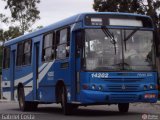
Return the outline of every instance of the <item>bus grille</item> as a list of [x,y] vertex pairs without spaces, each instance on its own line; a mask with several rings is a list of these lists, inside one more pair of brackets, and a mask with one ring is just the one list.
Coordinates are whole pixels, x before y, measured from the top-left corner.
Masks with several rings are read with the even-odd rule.
[[121,84],[123,85],[111,85],[107,86],[110,92],[111,91],[115,91],[113,92],[118,91],[116,92],[123,91],[139,91],[139,87],[140,89],[139,85],[127,85],[123,84],[125,85]]

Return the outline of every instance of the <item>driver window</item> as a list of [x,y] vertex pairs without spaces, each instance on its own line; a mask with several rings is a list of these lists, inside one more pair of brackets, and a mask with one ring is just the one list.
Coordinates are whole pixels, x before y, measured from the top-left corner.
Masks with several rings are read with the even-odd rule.
[[[133,65],[148,65],[152,60],[152,55],[151,57],[152,49],[152,36],[153,36],[152,32],[144,31],[139,31],[135,33],[131,38],[126,41],[124,55],[125,58],[127,63],[129,63]],[[133,32],[133,30],[126,30],[126,36],[127,36]],[[136,61],[138,60],[139,62]]]

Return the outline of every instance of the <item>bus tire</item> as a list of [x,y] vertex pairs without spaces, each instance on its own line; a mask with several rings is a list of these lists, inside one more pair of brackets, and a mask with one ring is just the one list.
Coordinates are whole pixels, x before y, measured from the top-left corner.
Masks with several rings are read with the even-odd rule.
[[129,109],[129,103],[119,103],[118,106],[119,112],[123,113],[127,113]]
[[73,105],[68,103],[67,102],[67,95],[66,88],[63,86],[61,89],[61,102],[62,110],[64,115],[71,115],[73,111]]
[[20,110],[25,111],[27,110],[27,102],[25,102],[24,88],[22,87],[20,87],[18,91],[18,96],[19,106]]
[[18,96],[19,106],[20,110],[24,111],[28,111],[35,110],[37,109],[38,103],[34,102],[29,102],[25,101],[25,99],[24,88],[22,87],[20,87],[18,91]]

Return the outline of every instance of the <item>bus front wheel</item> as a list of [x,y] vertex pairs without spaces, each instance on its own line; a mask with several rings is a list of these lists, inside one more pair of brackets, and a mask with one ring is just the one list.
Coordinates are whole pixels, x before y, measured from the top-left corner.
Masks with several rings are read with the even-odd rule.
[[123,113],[127,113],[129,109],[129,103],[119,103],[118,106],[119,112]]
[[67,103],[67,95],[66,88],[63,86],[61,90],[61,102],[62,110],[65,116],[66,115],[71,115],[73,111],[73,109],[74,109],[72,104]]

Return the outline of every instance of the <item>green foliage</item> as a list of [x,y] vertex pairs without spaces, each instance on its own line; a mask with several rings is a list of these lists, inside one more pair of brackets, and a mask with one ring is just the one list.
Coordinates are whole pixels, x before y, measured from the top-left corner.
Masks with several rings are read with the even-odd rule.
[[10,40],[11,39],[15,38],[23,34],[21,32],[19,28],[20,27],[16,27],[10,26],[8,30],[4,31],[3,29],[0,29],[0,41]]
[[35,23],[37,19],[40,19],[39,13],[40,13],[36,6],[36,5],[40,3],[40,0],[4,0],[2,1],[6,1],[7,5],[6,4],[5,9],[6,9],[10,8],[9,9],[11,13],[13,23],[14,22],[18,22],[19,24],[19,26],[21,33],[25,34],[24,33],[24,32],[29,30],[31,26]]
[[[0,29],[0,41],[2,41],[9,40],[24,34],[24,33],[28,31],[32,31],[31,28],[31,26],[35,23],[37,19],[40,19],[39,14],[40,13],[37,8],[36,6],[39,2],[40,4],[40,0],[2,0],[6,2],[6,4],[5,9],[9,9],[11,13],[11,17],[10,19],[3,14],[0,13],[0,23],[11,24],[11,26],[6,30]],[[13,25],[17,25],[18,26],[13,26]]]
[[157,11],[160,9],[160,0],[94,0],[94,2],[93,7],[95,11],[102,12],[106,11],[107,12],[123,12],[134,13],[143,14],[151,16],[153,20],[157,25],[157,27],[160,22],[160,18]]

